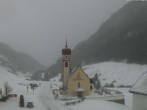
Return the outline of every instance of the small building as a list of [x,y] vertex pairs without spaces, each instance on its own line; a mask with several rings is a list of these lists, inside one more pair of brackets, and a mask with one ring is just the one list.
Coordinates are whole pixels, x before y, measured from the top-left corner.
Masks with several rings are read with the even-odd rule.
[[133,110],[147,110],[147,72],[145,72],[139,79],[135,85],[130,89],[130,93],[133,93]]

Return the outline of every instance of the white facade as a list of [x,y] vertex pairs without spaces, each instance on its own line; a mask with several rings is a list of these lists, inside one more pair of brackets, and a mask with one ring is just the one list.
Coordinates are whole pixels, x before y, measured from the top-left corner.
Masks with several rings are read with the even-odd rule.
[[146,72],[142,74],[142,75],[136,83],[130,90],[131,93],[133,93],[133,110],[147,110],[147,70]]
[[70,72],[70,55],[63,55],[63,73],[62,71],[63,77],[63,86],[67,87],[67,77],[69,76]]
[[147,95],[135,94],[133,94],[133,109],[131,110],[147,110]]

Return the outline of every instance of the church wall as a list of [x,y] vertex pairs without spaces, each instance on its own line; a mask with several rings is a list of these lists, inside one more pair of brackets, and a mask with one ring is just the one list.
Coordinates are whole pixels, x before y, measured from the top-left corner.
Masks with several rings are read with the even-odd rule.
[[86,96],[88,96],[90,93],[90,85],[89,78],[84,74],[86,73],[82,73],[84,72],[79,68],[77,68],[77,69],[73,74],[72,72],[73,75],[72,76],[68,81],[68,95],[71,96],[76,96],[77,95],[75,91],[78,87],[77,88],[78,84],[79,82],[80,84],[80,88],[84,89],[83,95]]

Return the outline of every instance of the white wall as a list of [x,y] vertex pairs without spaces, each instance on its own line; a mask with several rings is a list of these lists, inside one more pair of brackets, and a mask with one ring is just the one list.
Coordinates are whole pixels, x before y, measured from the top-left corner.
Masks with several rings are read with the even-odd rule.
[[147,95],[133,94],[133,110],[147,110]]

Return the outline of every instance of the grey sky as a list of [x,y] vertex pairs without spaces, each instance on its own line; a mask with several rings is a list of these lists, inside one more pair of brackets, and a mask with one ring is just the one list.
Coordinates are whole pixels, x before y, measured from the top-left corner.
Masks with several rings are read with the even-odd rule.
[[0,0],[0,41],[10,45],[13,48],[18,51],[25,52],[32,56],[44,65],[49,66],[55,62],[61,55],[61,49],[64,48],[66,33],[68,37],[68,43],[69,47],[74,48],[76,44],[86,39],[96,31],[97,31],[101,23],[107,19],[112,13],[116,11],[123,6],[127,2],[124,0]]

